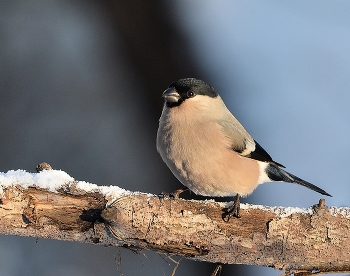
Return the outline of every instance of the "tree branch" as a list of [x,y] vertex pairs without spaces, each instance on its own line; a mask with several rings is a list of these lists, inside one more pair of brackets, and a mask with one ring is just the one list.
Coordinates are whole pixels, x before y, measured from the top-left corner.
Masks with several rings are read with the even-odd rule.
[[137,250],[145,249],[182,256],[196,260],[219,263],[261,265],[289,271],[350,271],[350,265],[350,208],[327,208],[322,199],[318,204],[307,210],[295,208],[271,207],[242,204],[242,218],[234,218],[227,222],[222,220],[222,210],[227,205],[211,201],[200,201],[166,198],[162,199],[155,195],[126,191],[114,186],[106,187],[73,180],[66,181],[69,176],[63,172],[51,170],[33,174],[22,171],[10,171],[6,173],[0,173],[0,186],[2,190],[0,205],[0,234],[37,237],[97,244],[107,246],[122,246]]

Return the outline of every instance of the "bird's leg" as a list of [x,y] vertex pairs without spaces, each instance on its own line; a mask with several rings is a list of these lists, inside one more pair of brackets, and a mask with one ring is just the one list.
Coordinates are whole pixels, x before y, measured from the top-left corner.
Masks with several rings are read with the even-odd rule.
[[176,190],[169,195],[175,199],[178,199],[180,194],[183,192],[187,191],[189,189],[186,187],[184,188],[183,188]]
[[241,217],[240,212],[240,196],[238,193],[235,198],[234,202],[231,206],[226,209],[222,216],[223,216],[224,221],[227,216],[227,223],[232,216],[239,218]]
[[188,190],[188,188],[186,187],[184,188],[183,188],[173,191],[175,192],[169,193],[163,192],[158,195],[158,197],[162,199],[167,197],[173,199],[178,199],[180,194],[183,192]]

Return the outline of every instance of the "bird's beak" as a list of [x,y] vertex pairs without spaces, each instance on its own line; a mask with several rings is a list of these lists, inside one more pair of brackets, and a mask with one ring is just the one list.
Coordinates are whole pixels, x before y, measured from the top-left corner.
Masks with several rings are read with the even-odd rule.
[[163,92],[162,96],[166,101],[170,103],[174,103],[179,101],[181,97],[178,92],[177,92],[175,88],[171,87],[170,87]]

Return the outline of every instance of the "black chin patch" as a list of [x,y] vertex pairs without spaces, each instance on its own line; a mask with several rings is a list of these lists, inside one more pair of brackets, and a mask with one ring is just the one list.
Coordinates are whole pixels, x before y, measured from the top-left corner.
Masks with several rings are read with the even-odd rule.
[[168,102],[167,100],[166,105],[169,109],[170,108],[180,106],[181,104],[184,100],[180,99],[179,101],[175,102]]

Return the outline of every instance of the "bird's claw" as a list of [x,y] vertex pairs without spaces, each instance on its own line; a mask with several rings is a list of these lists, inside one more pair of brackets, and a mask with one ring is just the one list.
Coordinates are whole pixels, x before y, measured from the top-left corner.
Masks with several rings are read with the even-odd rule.
[[180,194],[183,192],[188,190],[188,188],[182,188],[177,190],[176,190],[170,194],[174,199],[178,199]]
[[222,215],[222,219],[226,222],[228,222],[231,217],[241,218],[240,209],[240,201],[239,197],[240,197],[237,193],[236,198],[233,204],[227,208],[223,209],[224,213]]
[[163,199],[167,198],[168,199],[178,199],[180,194],[185,191],[189,189],[187,188],[184,188],[176,190],[174,192],[170,193],[164,192],[160,192],[162,193],[158,194],[159,199],[163,200]]
[[224,212],[222,215],[223,220],[226,222],[228,222],[231,217],[241,218],[240,212],[240,208],[241,207],[232,205],[228,208],[226,208],[223,210]]

